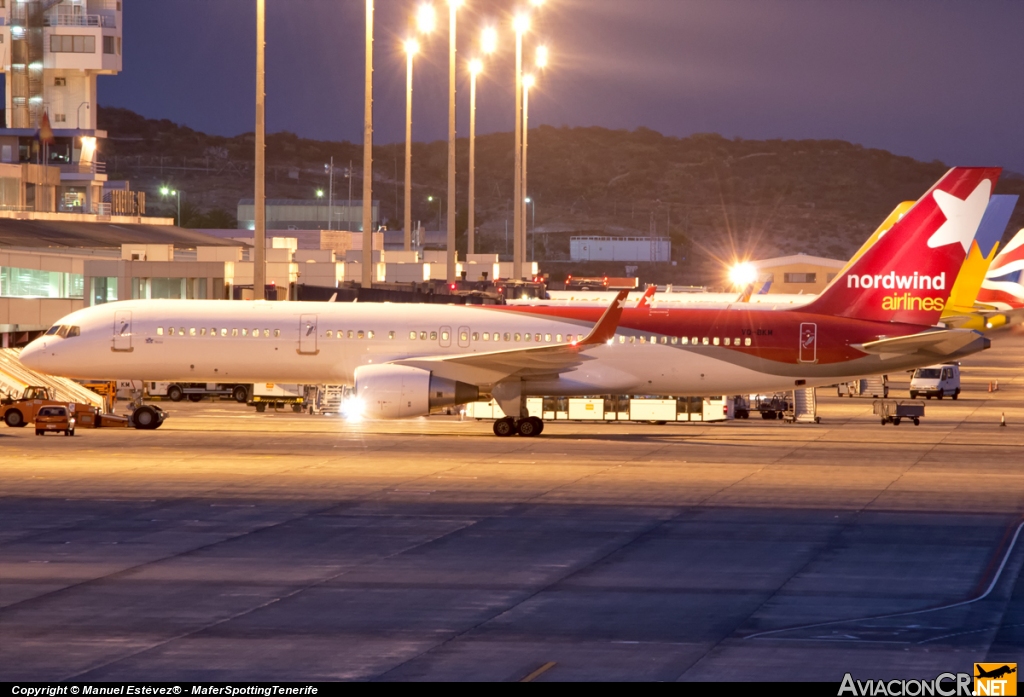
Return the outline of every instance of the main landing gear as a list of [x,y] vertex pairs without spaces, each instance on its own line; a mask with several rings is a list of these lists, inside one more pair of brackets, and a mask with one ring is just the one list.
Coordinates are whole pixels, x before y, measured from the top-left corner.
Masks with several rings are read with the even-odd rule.
[[540,435],[543,431],[544,427],[544,423],[539,417],[530,417],[519,419],[514,419],[510,416],[494,421],[493,431],[496,436],[503,437],[507,437],[517,434],[523,437],[534,437]]

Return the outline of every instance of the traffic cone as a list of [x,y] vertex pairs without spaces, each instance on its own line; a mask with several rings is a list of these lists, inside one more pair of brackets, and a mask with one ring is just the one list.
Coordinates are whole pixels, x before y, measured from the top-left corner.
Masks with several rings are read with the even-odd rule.
[[993,390],[994,392],[999,390],[999,385],[998,380],[995,380]]
[[993,392],[993,384],[991,380],[988,384],[988,391],[989,393]]
[[1007,426],[1005,418],[1005,412],[1001,412],[1001,421],[1000,425],[1001,427],[1005,427]]

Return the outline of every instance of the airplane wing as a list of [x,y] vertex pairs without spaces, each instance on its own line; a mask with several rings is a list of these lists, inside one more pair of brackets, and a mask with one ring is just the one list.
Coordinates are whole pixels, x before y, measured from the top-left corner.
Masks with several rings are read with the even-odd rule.
[[545,375],[556,375],[574,369],[587,360],[593,360],[584,353],[593,347],[606,344],[614,337],[628,294],[628,290],[621,290],[588,335],[582,341],[546,345],[527,348],[443,356],[420,357],[393,361],[392,364],[421,368],[441,377],[474,384],[493,384],[505,378]]
[[918,354],[939,357],[950,355],[963,348],[980,338],[981,334],[973,330],[959,329],[946,329],[919,333],[907,336],[881,339],[853,346],[867,353],[875,354],[898,355]]

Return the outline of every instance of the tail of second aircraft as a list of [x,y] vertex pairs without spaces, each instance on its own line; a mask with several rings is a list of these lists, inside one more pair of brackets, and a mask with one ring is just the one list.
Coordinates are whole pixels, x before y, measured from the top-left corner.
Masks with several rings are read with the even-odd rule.
[[976,234],[1001,170],[997,168],[953,168],[913,205],[890,229],[834,280],[816,300],[804,308],[806,312],[878,321],[910,323],[929,326],[937,323],[948,300],[950,291]]
[[989,268],[978,295],[978,301],[984,304],[991,305],[1004,309],[1016,309],[1024,307],[1024,229],[1021,229],[1000,253],[995,258]]

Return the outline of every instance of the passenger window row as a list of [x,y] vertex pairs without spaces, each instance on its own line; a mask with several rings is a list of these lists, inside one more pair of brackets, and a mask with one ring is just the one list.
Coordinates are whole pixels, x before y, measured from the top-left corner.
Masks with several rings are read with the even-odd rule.
[[[471,332],[461,332],[459,337],[460,341],[487,342],[564,342],[581,341],[585,335],[541,333],[532,334],[528,333]],[[326,338],[349,339],[372,339],[376,336],[374,330],[326,330]],[[450,341],[450,335],[448,331],[421,331],[411,330],[408,335],[409,340],[432,341]],[[388,331],[387,339],[392,340],[396,338],[396,331]]]
[[221,328],[191,327],[187,329],[183,327],[168,327],[165,331],[164,327],[157,327],[156,333],[159,337],[165,335],[172,336],[188,336],[193,337],[197,336],[224,337],[245,337],[258,338],[280,337],[281,329],[257,328]]
[[651,344],[692,345],[737,346],[752,346],[752,341],[750,337],[743,338],[697,337],[671,337],[651,335],[648,339],[647,335],[631,336],[619,335],[618,339],[620,344],[630,343]]

